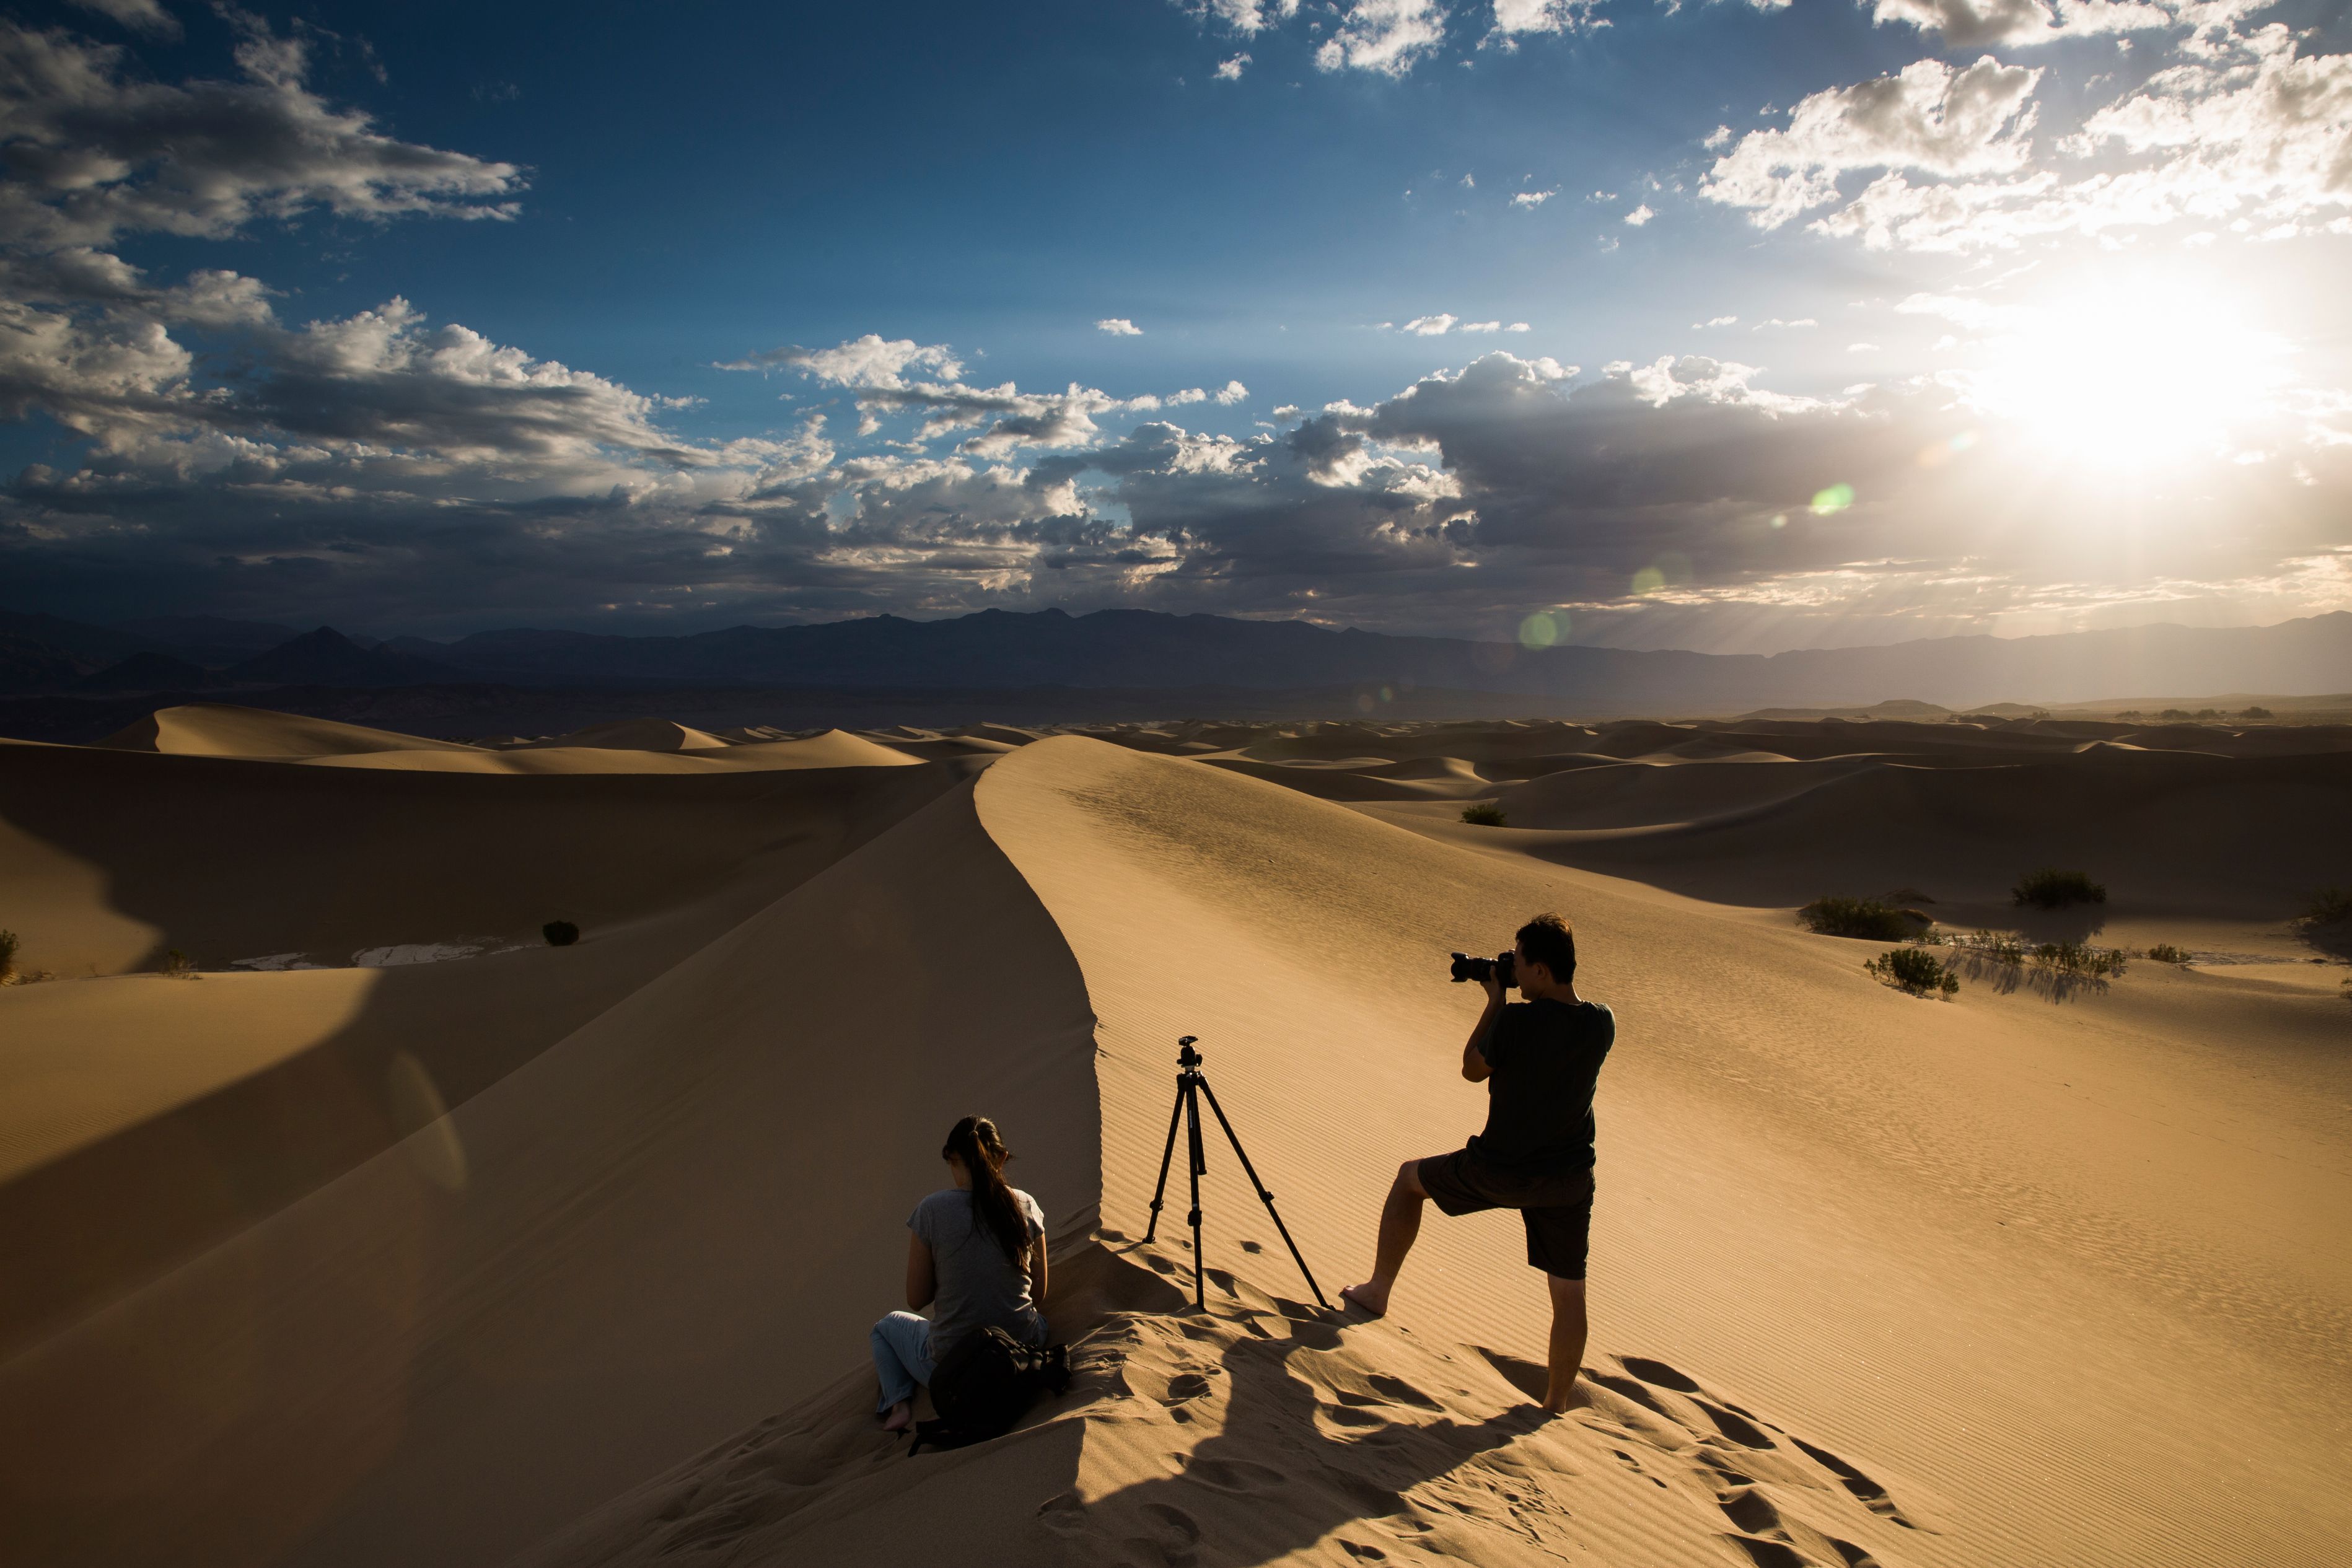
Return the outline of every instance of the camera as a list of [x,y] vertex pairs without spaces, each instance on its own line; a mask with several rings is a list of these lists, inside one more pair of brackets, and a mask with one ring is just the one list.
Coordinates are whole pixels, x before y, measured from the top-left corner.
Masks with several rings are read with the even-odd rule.
[[1490,973],[1495,975],[1501,988],[1508,990],[1516,988],[1515,951],[1506,951],[1492,958],[1471,956],[1459,952],[1452,953],[1450,977],[1453,982],[1484,981]]

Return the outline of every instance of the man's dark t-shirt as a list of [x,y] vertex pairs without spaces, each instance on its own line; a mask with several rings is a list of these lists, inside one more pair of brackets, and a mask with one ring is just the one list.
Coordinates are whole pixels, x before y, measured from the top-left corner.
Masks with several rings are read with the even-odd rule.
[[1540,999],[1505,1006],[1479,1047],[1491,1071],[1489,1116],[1484,1131],[1470,1145],[1496,1167],[1526,1177],[1590,1170],[1594,1161],[1595,1124],[1591,1105],[1599,1071],[1614,1040],[1614,1015],[1603,1005]]

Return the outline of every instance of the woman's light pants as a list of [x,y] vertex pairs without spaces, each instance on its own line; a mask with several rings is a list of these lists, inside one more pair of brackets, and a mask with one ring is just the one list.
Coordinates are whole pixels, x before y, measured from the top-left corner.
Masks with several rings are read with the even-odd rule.
[[913,1312],[895,1312],[877,1321],[870,1334],[871,1351],[880,1385],[877,1414],[901,1402],[912,1400],[917,1384],[928,1385],[935,1369],[929,1348],[929,1322]]

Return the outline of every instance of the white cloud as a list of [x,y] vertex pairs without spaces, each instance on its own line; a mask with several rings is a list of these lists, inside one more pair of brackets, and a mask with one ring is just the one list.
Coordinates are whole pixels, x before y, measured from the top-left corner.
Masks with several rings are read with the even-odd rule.
[[1493,0],[1493,33],[1507,41],[1519,34],[1571,32],[1581,26],[1607,26],[1607,23],[1593,16],[1599,0]]
[[1177,0],[1184,8],[1199,16],[1216,20],[1230,28],[1245,36],[1254,35],[1273,23],[1290,18],[1298,10],[1298,0]]
[[1142,332],[1129,319],[1121,318],[1097,319],[1096,325],[1097,331],[1115,336],[1140,336]]
[[1723,327],[1737,324],[1738,318],[1735,315],[1726,315],[1711,318],[1703,322],[1693,322],[1693,330]]
[[1714,164],[1699,190],[1709,200],[1749,209],[1756,226],[1774,229],[1807,210],[1839,199],[1838,177],[1848,171],[1873,168],[1913,168],[1946,175],[2012,172],[2027,162],[2034,110],[2028,101],[2042,73],[2036,69],[2005,67],[1988,56],[1958,71],[1933,59],[1916,61],[1900,73],[1810,95],[1793,110],[1789,129],[1752,131]]
[[1517,193],[1512,198],[1513,206],[1530,209],[1538,207],[1558,193],[1557,188],[1540,191]]
[[[1748,208],[1758,226],[1774,228],[1810,209],[1840,204],[1811,225],[1822,234],[1862,239],[1868,247],[1935,251],[2016,246],[2041,235],[2095,235],[2184,221],[2231,221],[2260,238],[2290,237],[2352,220],[2352,55],[2302,55],[2298,37],[2276,23],[2242,36],[2227,29],[2239,0],[2209,0],[2198,5],[2163,2],[2200,30],[2180,46],[2188,57],[2092,114],[2057,147],[2068,159],[2101,158],[2108,166],[2073,181],[2032,160],[2033,92],[2040,72],[1982,59],[1961,72],[1925,60],[1893,77],[1814,95],[1800,104],[1788,131],[1755,131],[1716,163],[1701,191],[1710,199]],[[1880,171],[1857,195],[1843,199],[1838,176],[1854,170]],[[2086,11],[2063,4],[2058,16],[2088,26]]]
[[1433,0],[1352,0],[1337,30],[1318,48],[1315,57],[1318,68],[1325,71],[1356,68],[1401,77],[1442,43],[1446,12]]
[[1252,56],[1243,51],[1223,61],[1215,68],[1213,75],[1216,78],[1232,81],[1240,79],[1245,68],[1252,62]]
[[1818,327],[1818,321],[1811,318],[1787,319],[1773,318],[1755,324],[1751,330],[1761,331],[1769,329],[1795,329]]
[[1523,321],[1509,323],[1504,329],[1510,333],[1526,333],[1531,331],[1531,327],[1529,323]]
[[63,32],[37,32],[0,22],[0,118],[9,143],[10,179],[0,190],[0,242],[43,248],[102,245],[125,233],[158,232],[190,237],[227,237],[263,217],[282,218],[313,209],[374,222],[414,214],[481,219],[509,217],[524,180],[518,167],[396,140],[377,131],[365,114],[332,109],[305,88],[307,52],[300,39],[278,38],[243,13],[231,13],[242,37],[234,53],[245,79],[172,85],[124,75],[122,50],[85,43]]
[[1848,344],[1846,351],[1850,353],[1881,352],[1880,345],[1868,342],[1855,342]]
[[83,9],[105,16],[128,29],[162,39],[178,39],[183,34],[181,24],[156,0],[73,0],[74,4]]
[[1213,394],[1213,400],[1221,405],[1233,405],[1244,401],[1248,395],[1247,388],[1236,379],[1229,382],[1225,387]]
[[1654,211],[1644,204],[1626,214],[1622,220],[1626,225],[1638,227],[1645,225],[1656,216]]
[[1402,330],[1414,335],[1430,336],[1443,335],[1452,329],[1459,319],[1449,313],[1439,313],[1433,315],[1414,318],[1403,324]]
[[2261,7],[2261,0],[1874,0],[1874,19],[1879,24],[1902,23],[1941,34],[1948,48],[1968,48],[1997,44],[2032,45],[2071,36],[2127,33],[2189,26],[2203,30],[2224,30],[2238,16]]
[[738,361],[721,363],[715,368],[737,371],[760,371],[785,366],[837,384],[857,388],[896,389],[904,386],[909,371],[931,371],[952,381],[962,374],[962,366],[947,344],[921,345],[911,340],[885,340],[879,334],[868,333],[827,350],[814,350],[792,347],[764,350]]
[[1488,333],[1500,331],[1503,324],[1498,320],[1483,322],[1465,322],[1460,324],[1459,330],[1465,333]]

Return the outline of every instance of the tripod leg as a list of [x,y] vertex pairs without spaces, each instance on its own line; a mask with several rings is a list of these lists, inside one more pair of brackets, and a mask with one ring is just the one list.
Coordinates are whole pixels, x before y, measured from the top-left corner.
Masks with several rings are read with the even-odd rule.
[[1265,1187],[1211,1087],[1202,1075],[1199,1088],[1208,1095],[1210,1104],[1258,1196],[1264,1204],[1319,1304],[1328,1310],[1329,1306],[1276,1209],[1273,1195]]
[[1180,1082],[1163,1154],[1163,1159],[1150,1207],[1150,1219],[1144,1240],[1148,1243],[1154,1239],[1160,1212],[1179,1123],[1183,1113],[1186,1099],[1183,1083]]
[[1186,1084],[1183,1098],[1189,1109],[1190,1165],[1192,1206],[1189,1218],[1193,1235],[1196,1309],[1205,1312],[1204,1257],[1202,1232],[1202,1213],[1200,1197],[1200,1177],[1206,1168],[1195,1088],[1197,1075]]

